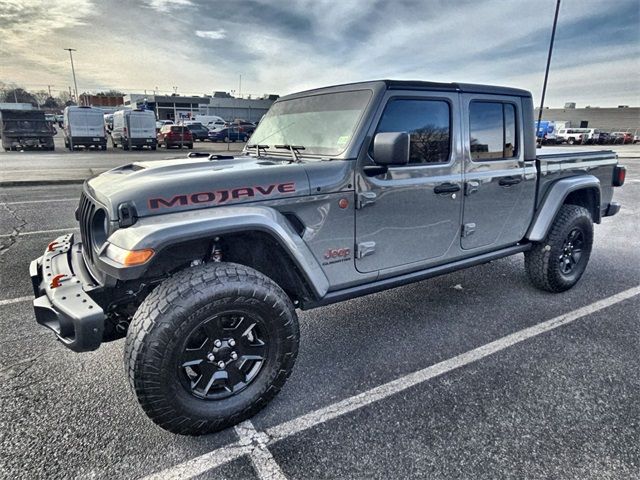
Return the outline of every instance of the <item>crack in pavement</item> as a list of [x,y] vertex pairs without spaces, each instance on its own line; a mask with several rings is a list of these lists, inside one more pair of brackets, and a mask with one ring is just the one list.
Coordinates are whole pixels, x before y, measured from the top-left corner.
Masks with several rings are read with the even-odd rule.
[[9,213],[11,217],[16,220],[18,224],[17,226],[13,226],[12,231],[7,238],[8,242],[5,244],[0,245],[0,256],[4,255],[17,241],[17,238],[22,230],[26,227],[28,221],[18,216],[17,212],[4,202],[0,206]]

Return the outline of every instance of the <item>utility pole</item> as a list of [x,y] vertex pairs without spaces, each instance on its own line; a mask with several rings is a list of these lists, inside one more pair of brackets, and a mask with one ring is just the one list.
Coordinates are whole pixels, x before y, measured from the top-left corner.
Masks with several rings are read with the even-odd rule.
[[[547,84],[552,54],[559,11],[561,0],[557,0],[552,30],[545,73],[541,98],[541,101],[539,110],[538,121],[536,125],[536,140],[538,135],[538,131],[540,128],[541,123]],[[539,147],[542,143],[542,139],[540,139]]]
[[70,58],[73,78],[75,90],[75,95],[76,103],[79,103],[78,92],[77,84],[74,66],[72,52],[77,50],[71,48],[67,48],[63,50],[65,50],[69,51]]
[[48,89],[49,97],[52,97],[51,90],[51,85],[48,85]]
[[240,73],[239,78],[239,95],[241,99],[242,97],[242,76]]

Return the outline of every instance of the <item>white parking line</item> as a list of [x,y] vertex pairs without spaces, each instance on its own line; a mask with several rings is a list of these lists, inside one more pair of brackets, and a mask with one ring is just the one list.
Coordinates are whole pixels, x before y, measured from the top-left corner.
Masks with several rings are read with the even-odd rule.
[[[640,285],[568,313],[511,334],[489,343],[439,363],[407,375],[359,394],[266,430],[265,450],[271,444],[393,395],[446,373],[475,362],[517,344],[575,321],[640,294]],[[146,479],[184,479],[193,477],[245,455],[250,454],[254,451],[243,444],[242,440],[157,473]]]
[[9,299],[1,300],[0,301],[0,306],[13,304],[28,301],[33,300],[34,296],[26,296],[22,297],[18,297]]
[[17,205],[26,204],[47,203],[67,201],[79,201],[78,197],[72,198],[57,198],[53,197],[45,200],[30,200],[24,201],[4,202],[0,202],[0,205]]
[[[18,232],[17,236],[25,236],[43,234],[54,233],[67,232],[73,230],[79,230],[79,227],[66,227],[68,228],[46,230]],[[0,234],[0,238],[9,237],[15,237],[15,234]]]
[[269,450],[267,446],[270,440],[265,433],[257,431],[251,421],[248,420],[234,427],[239,439],[240,445],[252,445],[254,447],[249,455],[251,461],[258,475],[261,480],[287,480],[285,476]]

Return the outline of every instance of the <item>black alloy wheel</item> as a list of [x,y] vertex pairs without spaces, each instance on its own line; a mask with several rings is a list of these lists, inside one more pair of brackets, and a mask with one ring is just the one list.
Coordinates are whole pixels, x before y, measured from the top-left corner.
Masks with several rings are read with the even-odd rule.
[[264,321],[253,313],[238,311],[217,315],[204,321],[191,332],[184,343],[178,366],[181,383],[188,392],[199,398],[209,400],[219,400],[237,394],[246,388],[258,375],[268,355],[267,330],[263,327]]
[[579,264],[584,255],[582,255],[584,244],[584,234],[580,228],[576,227],[569,233],[564,242],[561,255],[559,256],[560,270],[563,275],[571,275],[574,270]]

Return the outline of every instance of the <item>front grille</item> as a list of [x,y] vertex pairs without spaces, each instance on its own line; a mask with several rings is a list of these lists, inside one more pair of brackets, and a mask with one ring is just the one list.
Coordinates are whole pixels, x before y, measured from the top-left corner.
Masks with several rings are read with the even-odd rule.
[[96,205],[91,198],[87,196],[85,192],[82,192],[79,207],[79,222],[81,237],[83,245],[83,252],[85,256],[85,259],[88,263],[93,264],[94,253],[93,248],[91,225],[92,219],[96,209]]

